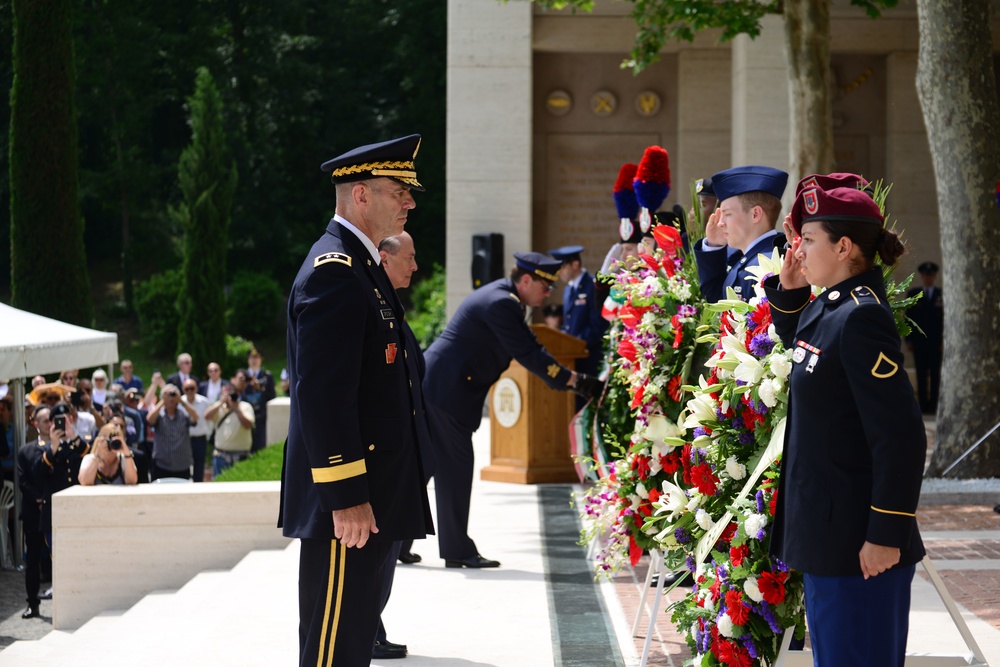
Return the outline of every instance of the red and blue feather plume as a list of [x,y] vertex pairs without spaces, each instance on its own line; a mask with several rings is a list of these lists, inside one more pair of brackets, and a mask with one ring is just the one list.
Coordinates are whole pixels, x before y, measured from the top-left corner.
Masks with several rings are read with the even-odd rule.
[[633,186],[633,182],[639,166],[633,163],[626,163],[621,168],[614,186],[613,195],[619,219],[633,219],[638,215],[639,206]]
[[[671,186],[668,152],[660,146],[650,146],[645,150],[633,183],[639,205],[649,213],[641,216],[640,224],[644,227],[643,231],[648,230],[651,219],[651,214],[659,209],[670,192]],[[650,222],[645,222],[643,218],[648,218]]]

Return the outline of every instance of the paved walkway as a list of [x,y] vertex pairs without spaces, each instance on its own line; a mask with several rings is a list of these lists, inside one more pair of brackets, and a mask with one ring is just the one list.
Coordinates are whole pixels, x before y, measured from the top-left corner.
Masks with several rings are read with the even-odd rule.
[[[408,659],[373,662],[380,667],[601,667],[637,665],[646,631],[644,621],[636,638],[630,632],[647,563],[621,574],[612,582],[596,584],[578,540],[576,511],[570,504],[575,487],[567,485],[527,486],[485,482],[476,477],[470,529],[483,555],[500,560],[504,566],[497,570],[457,570],[444,568],[433,539],[416,543],[413,549],[425,559],[419,565],[398,565],[395,590],[383,617],[391,640],[409,645]],[[155,623],[143,624],[142,637],[126,633],[117,643],[123,657],[141,655],[143,665],[200,664],[188,658],[193,649],[211,665],[265,665],[294,663],[295,627],[295,545],[287,557],[259,559],[260,575],[244,565],[239,592],[227,593],[220,578],[209,597],[188,586],[176,596],[180,611],[156,600],[144,601],[146,610],[163,609]],[[922,506],[920,523],[930,553],[990,663],[1000,667],[1000,515],[992,513],[992,505],[951,504]],[[925,576],[919,574],[914,585],[910,652],[963,655],[965,648]],[[649,665],[680,665],[691,655],[660,606]],[[43,622],[20,620],[20,609],[0,622],[0,646],[38,631]],[[106,646],[80,647],[76,655],[94,657],[76,664],[110,665]],[[489,431],[487,422],[474,439],[479,466],[489,460]],[[54,633],[59,645],[102,634],[85,626],[76,633]],[[68,664],[44,660],[25,662],[0,652],[0,666]],[[181,661],[177,638],[184,637],[186,660]],[[98,618],[107,630],[115,618]],[[8,587],[14,579],[6,575],[0,582]],[[257,586],[246,584],[250,576],[258,577]],[[137,607],[120,619],[142,610]]]

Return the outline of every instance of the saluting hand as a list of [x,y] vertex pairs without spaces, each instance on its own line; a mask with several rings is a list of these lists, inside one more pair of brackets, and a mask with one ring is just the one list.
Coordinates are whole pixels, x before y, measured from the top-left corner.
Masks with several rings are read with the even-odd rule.
[[725,234],[718,224],[722,214],[721,209],[717,208],[709,217],[705,227],[705,240],[709,245],[718,247],[727,245]]
[[334,534],[347,548],[353,547],[362,548],[368,541],[370,533],[379,533],[370,503],[366,503],[341,510],[333,510]]
[[900,548],[877,545],[866,541],[863,546],[859,554],[860,565],[865,579],[876,576],[881,573],[889,569],[900,561]]
[[780,272],[779,277],[782,289],[787,290],[792,290],[808,286],[808,282],[806,281],[798,254],[799,249],[802,243],[801,237],[795,237],[791,243],[791,247],[786,251]]

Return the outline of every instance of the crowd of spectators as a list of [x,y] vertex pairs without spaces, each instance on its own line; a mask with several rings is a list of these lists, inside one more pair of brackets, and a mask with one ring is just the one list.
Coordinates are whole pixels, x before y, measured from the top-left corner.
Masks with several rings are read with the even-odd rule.
[[[119,363],[120,375],[111,382],[102,368],[81,379],[78,369],[64,370],[54,383],[36,375],[24,399],[26,434],[15,456],[14,409],[12,396],[0,384],[0,459],[4,481],[14,482],[15,467],[22,500],[19,518],[24,530],[27,606],[22,618],[39,617],[39,600],[51,597],[51,589],[40,594],[40,582],[51,581],[51,496],[72,485],[135,485],[169,478],[199,482],[209,481],[224,470],[266,446],[266,403],[277,395],[273,375],[262,368],[260,353],[251,351],[246,368],[237,370],[228,381],[223,378],[220,364],[208,363],[204,382],[192,374],[193,361],[188,353],[177,356],[177,372],[164,379],[159,371],[154,372],[147,387],[129,359]],[[213,460],[210,471],[205,474],[209,451]]]

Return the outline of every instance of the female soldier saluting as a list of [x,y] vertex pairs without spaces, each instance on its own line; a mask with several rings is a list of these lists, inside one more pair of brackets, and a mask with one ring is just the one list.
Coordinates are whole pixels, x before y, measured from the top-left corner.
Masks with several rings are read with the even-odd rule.
[[[924,427],[912,386],[902,367],[903,359],[880,268],[873,266],[876,253],[886,265],[893,265],[905,249],[894,232],[886,229],[878,206],[867,193],[856,189],[807,187],[795,199],[790,222],[798,237],[785,257],[781,272],[764,283],[777,333],[793,355],[788,418],[771,552],[805,575],[806,611],[816,666],[903,666],[907,636],[910,591],[915,565],[925,555],[915,518],[926,448]],[[809,285],[827,289],[811,302]]]

